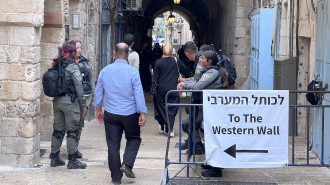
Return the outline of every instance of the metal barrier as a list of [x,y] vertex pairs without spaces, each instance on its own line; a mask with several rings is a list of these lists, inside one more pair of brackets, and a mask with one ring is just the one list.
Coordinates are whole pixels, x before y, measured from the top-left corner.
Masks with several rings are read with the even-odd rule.
[[[291,155],[291,163],[290,160],[288,166],[297,166],[320,167],[330,167],[330,164],[324,164],[324,126],[325,122],[324,117],[324,109],[329,108],[330,105],[290,105],[290,114],[292,115],[291,128],[291,144],[289,144],[289,149],[291,146],[291,154],[289,152],[289,156]],[[180,93],[184,92],[189,93],[202,93],[202,90],[170,90],[166,95],[165,100],[165,104],[167,120],[168,128],[170,128],[169,122],[168,109],[170,107],[176,106],[179,107],[179,152],[178,161],[171,161],[169,158],[169,150],[171,137],[170,136],[170,132],[168,132],[167,144],[165,158],[165,166],[162,184],[165,185],[170,180],[168,170],[169,165],[174,164],[181,164],[185,165],[182,169],[177,172],[172,178],[173,179],[178,177],[181,178],[204,178],[190,165],[197,164],[203,164],[205,161],[196,161],[195,146],[196,142],[195,141],[196,130],[195,129],[195,119],[196,107],[202,107],[204,104],[180,103],[168,103],[168,98],[169,94],[174,93]],[[313,157],[314,161],[318,161],[319,164],[311,164],[310,162],[311,154],[310,149],[311,151],[310,143],[311,145],[310,137],[311,139],[310,130],[310,108],[317,109],[321,109],[322,117],[322,127],[321,132],[322,136],[321,145],[321,158]],[[185,161],[182,160],[181,150],[182,142],[182,107],[189,107],[189,113],[190,117],[189,128],[190,131],[188,135],[188,141],[189,145],[187,155],[187,160]],[[307,108],[308,117],[307,120],[307,134],[305,138],[297,137],[296,126],[296,115],[298,108]],[[306,156],[301,155],[297,157],[301,162],[296,164],[295,157],[296,157],[295,153],[299,150],[301,154],[302,148],[296,149],[296,141],[298,138],[300,142],[306,142],[306,149],[302,149],[306,151]],[[292,94],[320,93],[322,94],[326,93],[330,93],[330,91],[288,91]],[[182,177],[177,176],[186,168],[186,176]],[[198,176],[196,177],[190,177],[190,169]],[[302,162],[305,158],[307,162]],[[190,97],[190,102],[192,100]]]
[[[324,105],[318,104],[320,105],[290,105],[291,113],[293,120],[292,118],[291,127],[291,144],[292,148],[291,155],[291,163],[289,163],[289,166],[299,166],[320,167],[330,167],[330,164],[324,164],[324,129],[325,121],[324,117],[325,109],[330,107],[330,105]],[[309,145],[311,144],[310,138],[313,138],[313,136],[310,136],[310,113],[311,107],[313,110],[320,109],[321,111],[321,118],[322,116],[321,125],[321,157],[319,157],[319,163],[321,164],[310,164],[310,150],[313,148]],[[295,162],[296,146],[295,148],[296,136],[296,131],[295,127],[296,123],[296,118],[295,116],[298,111],[296,110],[299,108],[307,108],[307,115],[308,115],[307,119],[306,134],[307,134],[305,138],[306,146],[305,150],[306,152],[305,156],[300,156],[300,159],[306,159],[306,162],[302,162],[298,164]],[[289,91],[290,93],[301,94],[313,93],[320,94],[325,94],[330,93],[330,91]]]

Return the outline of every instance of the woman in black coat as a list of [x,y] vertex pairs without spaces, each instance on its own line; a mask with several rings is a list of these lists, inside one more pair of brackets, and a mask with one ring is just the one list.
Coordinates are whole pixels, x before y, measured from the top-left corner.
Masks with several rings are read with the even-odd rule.
[[[177,63],[176,59],[172,56],[173,46],[168,43],[163,47],[163,54],[162,58],[158,59],[155,64],[154,71],[154,78],[153,87],[157,95],[154,95],[153,100],[154,104],[155,118],[159,124],[159,133],[163,133],[168,131],[167,125],[167,121],[165,105],[165,97],[168,91],[177,89],[178,80],[179,72]],[[174,138],[174,133],[173,128],[175,120],[176,115],[179,107],[169,107],[169,124],[170,136]],[[178,93],[171,93],[168,97],[168,103],[180,103],[180,98]]]

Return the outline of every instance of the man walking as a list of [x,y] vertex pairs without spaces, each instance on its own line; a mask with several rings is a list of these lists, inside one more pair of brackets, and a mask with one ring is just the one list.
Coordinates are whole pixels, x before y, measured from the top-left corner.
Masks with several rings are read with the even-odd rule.
[[[113,64],[107,66],[101,71],[96,85],[94,106],[96,107],[96,114],[97,118],[100,123],[104,122],[105,125],[106,139],[108,147],[108,162],[113,184],[121,184],[123,173],[130,178],[136,178],[132,170],[141,142],[140,131],[140,127],[144,126],[146,121],[145,116],[147,110],[141,83],[138,71],[128,64],[127,60],[129,53],[129,48],[127,44],[123,43],[118,43],[115,48],[114,53],[116,59]],[[125,132],[126,146],[123,158],[123,163],[121,163],[120,156],[120,145],[123,131]],[[102,104],[104,104],[104,114],[102,111]]]
[[129,64],[135,68],[139,73],[139,66],[140,62],[139,55],[136,51],[132,50],[132,48],[134,44],[134,35],[130,34],[126,34],[124,37],[124,43],[126,43],[129,47],[129,53],[128,60]]

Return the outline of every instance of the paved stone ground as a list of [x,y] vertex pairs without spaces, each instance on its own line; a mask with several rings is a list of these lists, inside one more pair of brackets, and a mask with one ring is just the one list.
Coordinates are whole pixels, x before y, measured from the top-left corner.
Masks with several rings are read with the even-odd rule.
[[[104,125],[93,121],[87,123],[83,130],[81,143],[79,149],[83,155],[82,161],[86,162],[88,166],[83,170],[68,170],[66,166],[53,168],[49,166],[50,161],[49,157],[50,147],[50,142],[41,142],[41,149],[46,149],[45,153],[41,158],[39,165],[34,168],[16,168],[0,166],[0,184],[5,185],[19,184],[20,185],[61,185],[65,184],[72,185],[87,185],[92,184],[100,185],[111,184],[110,174],[107,164],[107,148],[105,140]],[[190,180],[172,180],[170,184],[199,184],[203,185],[216,184],[236,185],[245,184],[281,184],[302,185],[300,184],[313,185],[330,184],[330,170],[325,167],[287,167],[283,168],[263,169],[223,169],[223,177],[206,179],[202,180],[198,179]],[[157,123],[153,118],[153,107],[150,98],[146,97],[149,112],[146,125],[142,130],[142,144],[133,170],[137,177],[136,179],[129,179],[124,176],[122,180],[122,184],[147,185],[157,185],[161,184],[164,168],[165,151],[167,139],[165,135],[158,133],[158,127]],[[180,137],[176,137],[171,141],[169,157],[171,161],[177,161],[179,153],[178,149],[174,147]],[[304,161],[304,143],[301,139],[296,142],[297,146],[297,162]],[[181,165],[170,165],[169,170],[170,179],[185,166]],[[61,149],[61,159],[67,159],[65,143]],[[199,173],[203,170],[197,165],[191,165]],[[197,156],[196,161],[203,161],[204,156]],[[312,162],[317,162],[317,157],[311,156]],[[184,170],[178,175],[184,177],[186,170]],[[178,126],[176,123],[174,132],[178,133]],[[185,150],[182,154],[183,159],[186,159]],[[122,146],[123,150],[125,143],[123,139]],[[197,177],[193,172],[191,175]]]

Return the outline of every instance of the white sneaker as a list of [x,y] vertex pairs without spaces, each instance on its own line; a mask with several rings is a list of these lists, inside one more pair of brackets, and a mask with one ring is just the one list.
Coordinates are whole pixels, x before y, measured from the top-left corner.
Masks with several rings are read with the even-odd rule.
[[174,138],[174,132],[173,130],[170,134],[170,137],[173,138]]
[[160,124],[159,127],[159,133],[162,134],[164,133],[164,127],[163,130]]

